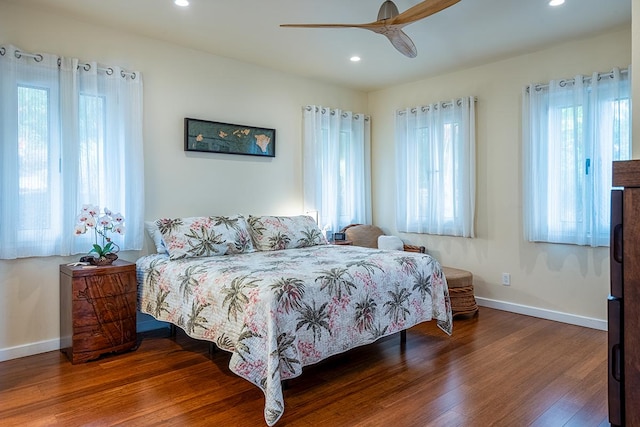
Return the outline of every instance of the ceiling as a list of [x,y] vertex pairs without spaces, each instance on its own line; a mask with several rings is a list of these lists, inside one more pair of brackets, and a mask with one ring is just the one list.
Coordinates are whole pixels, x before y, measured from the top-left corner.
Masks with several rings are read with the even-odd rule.
[[[363,23],[375,21],[382,0],[190,0],[190,7],[182,8],[174,5],[172,0],[5,0],[40,9],[60,11],[83,21],[101,24],[218,55],[264,66],[364,91],[369,91],[480,64],[521,53],[534,51],[556,43],[606,31],[631,24],[631,0],[567,0],[564,5],[557,7],[548,6],[548,0],[463,0],[447,9],[403,28],[417,46],[418,57],[410,59],[397,52],[385,37],[363,29],[307,29],[278,27],[284,23]],[[420,0],[394,0],[400,12],[416,4]],[[355,64],[348,60],[356,54],[363,59]]]

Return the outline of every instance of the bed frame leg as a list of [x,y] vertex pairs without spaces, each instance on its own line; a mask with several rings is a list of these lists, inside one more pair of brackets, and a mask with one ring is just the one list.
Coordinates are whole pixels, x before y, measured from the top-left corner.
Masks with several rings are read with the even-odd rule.
[[213,355],[217,350],[217,349],[216,345],[212,342],[210,342],[209,345],[209,355]]
[[401,344],[405,344],[406,342],[406,330],[402,330],[400,333],[400,340]]
[[175,337],[177,332],[176,331],[176,326],[174,324],[170,324],[170,335],[171,337]]

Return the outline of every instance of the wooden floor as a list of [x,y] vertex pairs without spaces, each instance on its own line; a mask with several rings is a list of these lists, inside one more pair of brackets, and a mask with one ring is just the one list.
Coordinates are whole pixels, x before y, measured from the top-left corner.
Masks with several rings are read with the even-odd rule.
[[[607,426],[606,365],[607,345],[605,332],[558,323],[481,307],[480,316],[455,320],[453,337],[448,337],[430,322],[409,329],[406,344],[401,347],[398,334],[305,369],[303,375],[291,381],[285,393],[285,413],[276,426],[564,426]],[[143,335],[137,351],[107,357],[80,365],[71,365],[62,353],[56,351],[0,363],[0,426],[19,426],[140,426],[155,425],[188,426],[265,426],[263,415],[264,398],[261,390],[228,370],[229,353],[219,351],[210,356],[207,344],[189,339],[179,332],[176,338],[168,338],[166,330]]]

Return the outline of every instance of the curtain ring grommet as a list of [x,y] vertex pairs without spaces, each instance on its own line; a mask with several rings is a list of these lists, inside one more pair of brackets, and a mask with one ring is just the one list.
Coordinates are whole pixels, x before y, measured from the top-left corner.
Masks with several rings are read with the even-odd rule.
[[0,47],[0,55],[3,56],[5,55],[6,51],[5,47]]

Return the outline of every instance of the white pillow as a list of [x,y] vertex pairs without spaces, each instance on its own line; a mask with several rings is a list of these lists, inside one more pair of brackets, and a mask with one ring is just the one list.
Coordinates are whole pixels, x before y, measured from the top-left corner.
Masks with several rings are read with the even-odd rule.
[[163,254],[168,252],[165,244],[159,229],[155,222],[156,221],[145,221],[145,229],[149,236],[153,241],[156,247],[158,253]]
[[402,241],[399,237],[395,236],[390,236],[382,235],[378,237],[378,249],[395,250],[404,250],[404,245]]

